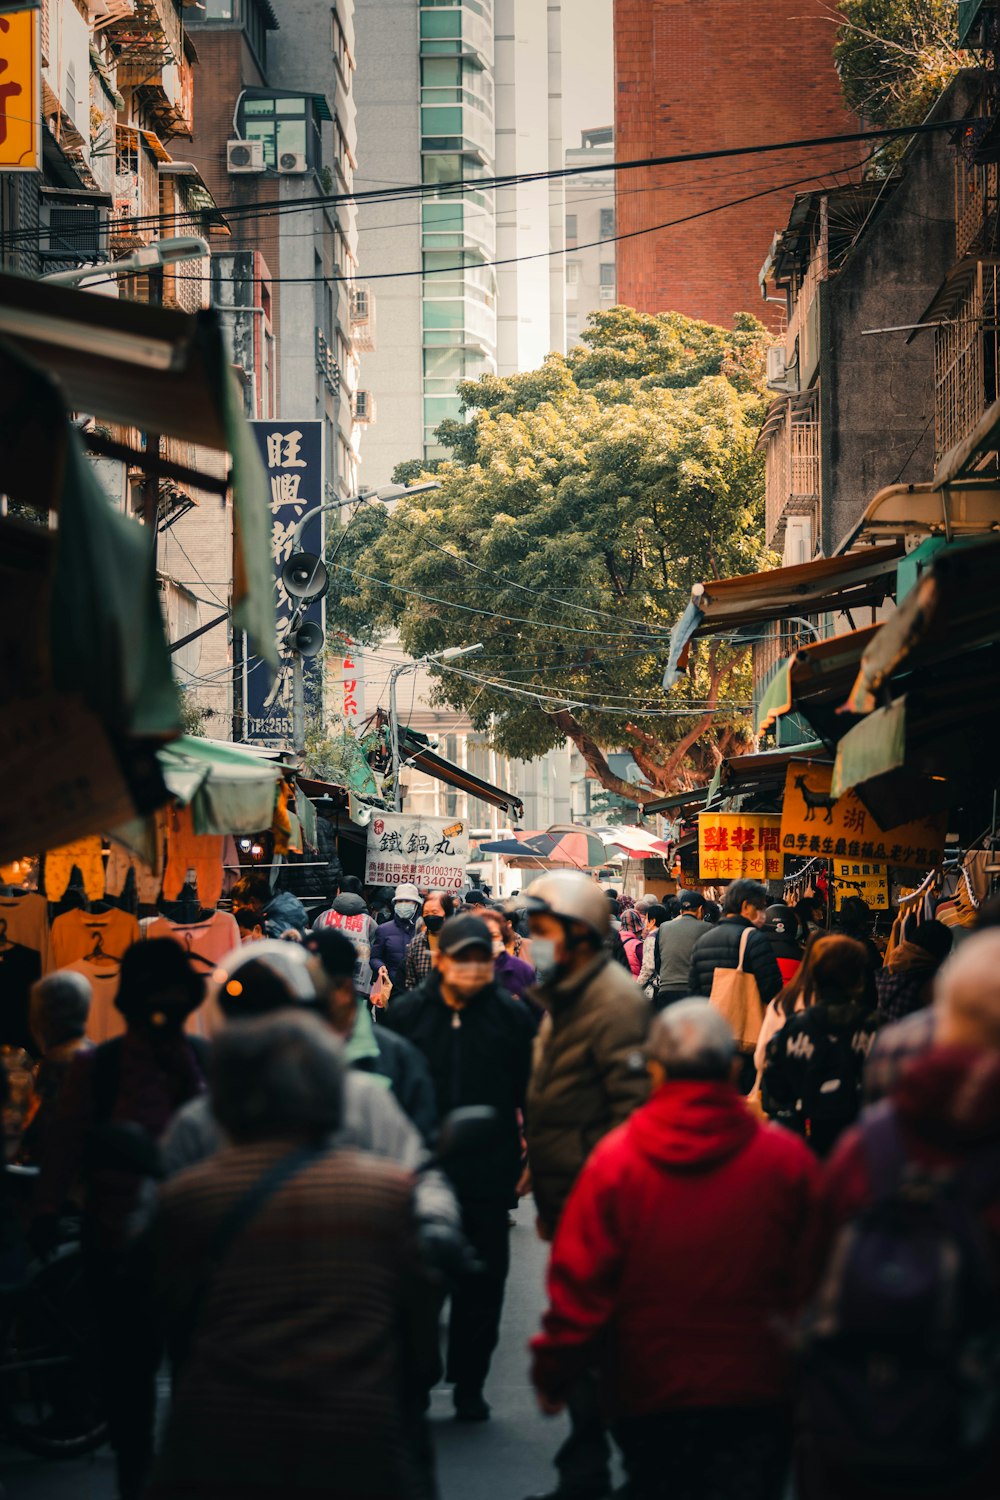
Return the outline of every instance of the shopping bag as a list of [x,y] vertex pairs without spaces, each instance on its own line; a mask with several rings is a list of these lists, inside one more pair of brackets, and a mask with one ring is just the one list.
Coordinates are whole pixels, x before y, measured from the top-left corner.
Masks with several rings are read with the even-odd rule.
[[757,982],[753,975],[744,971],[744,966],[747,943],[753,929],[748,927],[743,933],[740,944],[738,965],[736,969],[718,967],[714,970],[710,1001],[729,1024],[735,1036],[738,1049],[742,1052],[752,1052],[755,1048],[763,1021],[763,1008]]

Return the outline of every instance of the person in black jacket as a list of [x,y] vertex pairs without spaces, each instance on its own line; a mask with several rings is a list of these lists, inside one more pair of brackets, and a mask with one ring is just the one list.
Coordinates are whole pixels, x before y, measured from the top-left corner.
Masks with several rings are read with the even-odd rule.
[[[783,985],[782,975],[770,943],[762,929],[769,898],[765,885],[749,879],[738,879],[727,888],[722,904],[722,917],[718,924],[708,928],[693,949],[688,986],[692,995],[710,996],[716,969],[737,969],[743,932],[750,930],[745,952],[744,970],[756,979],[762,1005],[765,1009]],[[755,1077],[752,1051],[743,1054],[743,1073],[741,1081],[744,1091],[749,1091]]]
[[804,950],[798,939],[799,925],[794,911],[785,903],[776,903],[767,907],[765,914],[766,920],[762,930],[770,943],[781,973],[783,984],[788,984],[795,976],[802,962]]
[[383,1025],[373,1026],[367,1004],[360,1004],[354,981],[357,952],[351,940],[334,927],[314,929],[307,943],[310,950],[309,971],[319,1000],[333,1029],[343,1038],[346,1061],[351,1069],[385,1077],[398,1103],[430,1146],[436,1140],[438,1119],[433,1085],[426,1060],[418,1049],[402,1037],[390,1033]]
[[452,1292],[446,1377],[453,1382],[456,1418],[466,1421],[487,1421],[491,1412],[482,1392],[497,1339],[509,1262],[508,1212],[520,1173],[520,1134],[518,1113],[523,1107],[530,1069],[534,1029],[529,1011],[495,983],[491,930],[472,913],[451,917],[441,929],[432,973],[412,992],[392,999],[383,1024],[412,1042],[425,1056],[433,1078],[439,1119],[460,1106],[489,1105],[498,1113],[498,1132],[495,1146],[452,1176],[462,1213],[463,1230],[482,1268],[459,1279]]

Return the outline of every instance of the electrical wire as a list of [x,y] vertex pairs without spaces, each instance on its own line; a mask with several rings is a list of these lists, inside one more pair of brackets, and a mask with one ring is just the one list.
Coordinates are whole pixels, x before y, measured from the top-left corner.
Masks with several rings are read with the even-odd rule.
[[[682,165],[689,162],[701,162],[838,146],[866,141],[887,140],[974,126],[979,120],[925,121],[915,125],[869,129],[837,135],[829,135],[632,159],[623,162],[586,164],[543,171],[482,178],[467,178],[439,183],[415,183],[393,188],[320,195],[288,201],[264,200],[218,205],[215,210],[229,221],[256,216],[266,217],[344,203],[391,202],[490,191],[527,184],[612,172],[616,174],[635,170]],[[131,217],[129,227],[162,222],[162,213]],[[168,216],[180,222],[184,219],[206,218],[205,211]],[[846,168],[828,167],[823,175]],[[37,228],[26,233],[39,236]]]

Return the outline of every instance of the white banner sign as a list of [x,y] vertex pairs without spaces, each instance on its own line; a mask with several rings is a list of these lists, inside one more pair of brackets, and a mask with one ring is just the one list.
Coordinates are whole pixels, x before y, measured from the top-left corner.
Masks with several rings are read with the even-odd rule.
[[369,824],[365,884],[391,886],[409,882],[423,888],[456,892],[462,889],[467,881],[465,866],[469,857],[469,831],[463,820],[425,817],[414,814],[375,811]]

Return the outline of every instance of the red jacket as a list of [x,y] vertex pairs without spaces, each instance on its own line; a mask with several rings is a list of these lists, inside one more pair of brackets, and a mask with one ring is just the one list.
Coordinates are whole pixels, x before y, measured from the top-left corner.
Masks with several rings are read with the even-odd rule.
[[790,1396],[790,1370],[780,1326],[793,1314],[798,1246],[811,1209],[818,1167],[802,1141],[777,1126],[759,1124],[735,1089],[726,1083],[677,1080],[664,1084],[642,1108],[594,1149],[571,1195],[554,1242],[548,1281],[550,1305],[543,1319],[543,1332],[533,1341],[535,1385],[551,1399],[563,1399],[581,1370],[595,1363],[600,1367],[607,1405],[613,1415],[635,1415],[674,1408],[777,1403]]
[[[953,1165],[970,1151],[1000,1142],[1000,1053],[939,1047],[908,1062],[890,1094],[898,1112],[908,1152],[914,1161],[927,1166]],[[871,1202],[871,1186],[861,1131],[857,1127],[844,1136],[826,1164],[819,1189],[818,1204],[805,1259],[815,1280],[824,1270],[840,1228]],[[885,1492],[856,1484],[847,1476],[807,1469],[802,1489],[806,1500],[882,1500]],[[921,1491],[920,1500],[996,1500],[1000,1490],[1000,1443],[981,1478],[950,1483],[946,1490]],[[983,1221],[1000,1278],[1000,1196],[983,1213]]]

